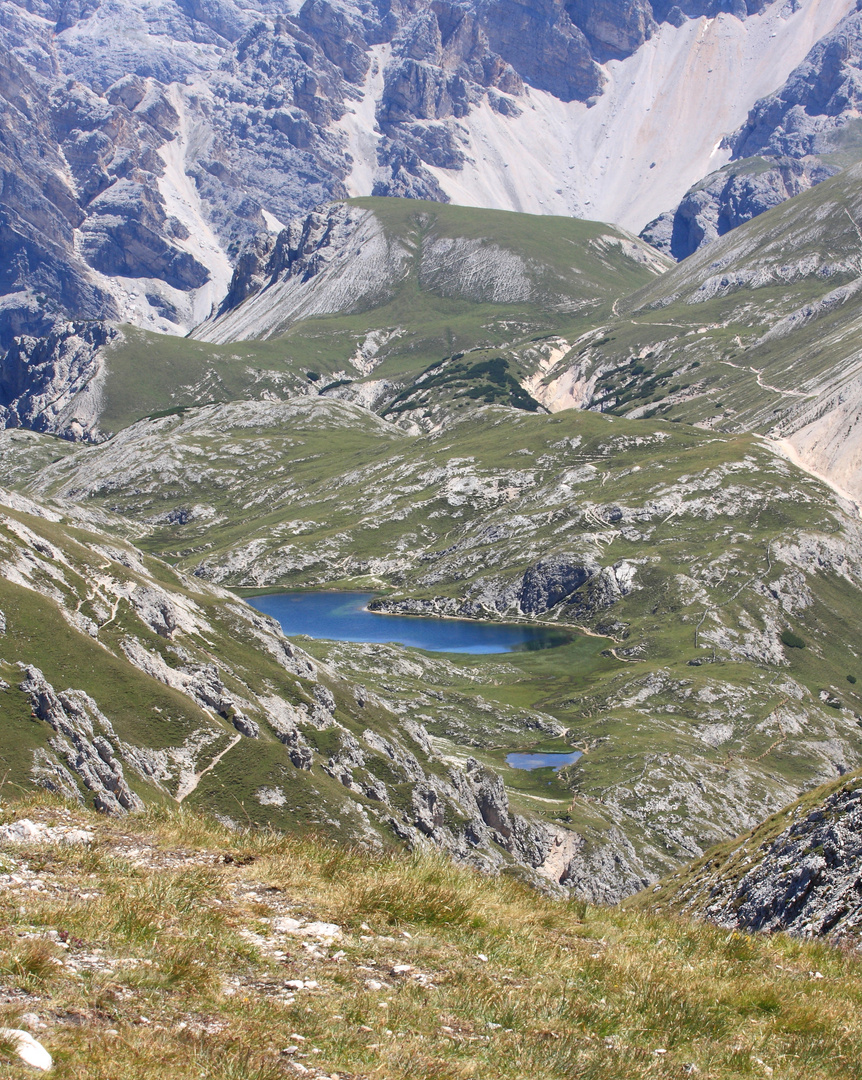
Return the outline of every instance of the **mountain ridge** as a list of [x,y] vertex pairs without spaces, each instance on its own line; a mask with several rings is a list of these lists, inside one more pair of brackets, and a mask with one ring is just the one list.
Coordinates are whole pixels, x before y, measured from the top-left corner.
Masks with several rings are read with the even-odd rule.
[[[369,5],[311,0],[289,14],[268,3],[246,8],[238,1],[188,10],[168,0],[155,6],[124,0],[120,9],[93,3],[76,12],[50,4],[8,4],[0,21],[6,127],[22,140],[38,140],[46,201],[33,187],[20,152],[3,161],[9,193],[4,245],[18,254],[4,289],[5,335],[44,334],[54,319],[107,317],[168,333],[185,333],[222,300],[237,249],[254,235],[334,198],[356,195],[407,196],[618,221],[635,232],[728,155],[717,144],[743,121],[756,100],[780,85],[806,53],[852,9],[848,0],[809,0],[799,7],[764,4],[631,5],[611,15],[598,0],[526,9],[507,2],[436,5],[420,3],[389,11]],[[703,112],[692,111],[692,77],[722,106],[705,128]],[[46,316],[34,296],[51,297]],[[675,130],[664,110],[679,111]],[[659,89],[674,86],[670,104]]]

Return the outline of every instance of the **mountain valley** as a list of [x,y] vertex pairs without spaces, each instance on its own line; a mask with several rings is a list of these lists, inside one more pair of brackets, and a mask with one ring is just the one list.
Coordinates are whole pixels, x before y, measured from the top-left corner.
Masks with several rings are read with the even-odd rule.
[[[22,1028],[56,1034],[58,1076],[103,1076],[110,1032],[123,1031],[120,1077],[174,1063],[177,1076],[376,1078],[489,1076],[851,1076],[859,1032],[835,1019],[851,997],[862,919],[858,882],[862,756],[862,316],[862,11],[850,0],[533,0],[377,0],[3,1],[0,8],[0,870],[8,930],[0,934],[1,1061],[14,1060]],[[290,634],[246,600],[320,591],[369,593],[368,618],[461,619],[542,629],[552,646],[483,655]],[[17,901],[34,874],[60,897],[90,865],[100,906],[114,866],[139,908],[98,933],[71,899],[67,930],[56,908]],[[441,972],[450,961],[468,982],[491,963],[528,994],[529,1006],[489,1004],[474,1025]],[[87,941],[114,958],[52,983],[46,974],[69,944],[74,970]],[[331,1030],[309,1029],[312,998],[333,1009]],[[98,1036],[85,1051],[69,1025],[75,1008]],[[291,1051],[274,1046],[274,1015],[296,1028]],[[196,957],[215,933],[213,972],[204,980]],[[522,767],[524,755],[567,755],[562,766]],[[516,944],[498,916],[536,938]],[[391,1047],[421,1030],[400,1057]]]

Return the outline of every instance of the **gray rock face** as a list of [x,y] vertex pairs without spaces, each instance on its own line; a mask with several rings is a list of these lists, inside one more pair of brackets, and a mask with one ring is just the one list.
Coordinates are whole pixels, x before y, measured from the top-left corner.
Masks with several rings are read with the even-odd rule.
[[688,192],[675,211],[664,214],[646,226],[640,235],[643,239],[674,259],[681,260],[738,226],[833,175],[837,170],[814,157],[798,160],[783,156],[777,159],[754,159],[752,171],[738,171],[732,167],[716,172]]
[[[93,701],[81,691],[68,691],[58,695],[37,668],[27,667],[20,689],[30,697],[34,715],[51,726],[57,734],[51,741],[52,750],[65,759],[69,769],[80,778],[87,790],[93,793],[96,808],[113,815],[120,815],[131,810],[142,810],[145,804],[128,786],[118,755],[117,741],[109,721],[102,715]],[[44,773],[41,781],[51,786]],[[60,786],[53,788],[64,793]]]
[[[764,5],[753,0],[697,0],[672,7],[663,1],[539,0],[527,5],[510,0],[414,0],[410,4],[380,7],[355,1],[309,0],[292,16],[276,0],[91,0],[77,4],[8,0],[0,20],[0,116],[5,136],[0,152],[0,352],[19,334],[46,335],[58,318],[117,319],[131,308],[143,324],[189,329],[202,315],[187,298],[210,285],[220,294],[225,262],[266,225],[263,209],[283,222],[346,193],[356,150],[341,123],[364,93],[374,63],[383,65],[376,115],[373,194],[447,200],[431,168],[460,169],[466,160],[457,123],[484,101],[504,117],[521,113],[527,83],[566,101],[591,99],[602,92],[604,60],[628,56],[650,37],[658,23],[729,10],[741,18]],[[211,230],[211,245],[196,246],[198,229]],[[134,289],[143,278],[164,288]],[[386,59],[370,51],[387,44]]]
[[117,336],[116,330],[102,322],[78,323],[58,322],[45,337],[21,336],[14,339],[5,356],[0,355],[0,419],[6,427],[27,427],[35,430],[50,431],[71,439],[90,439],[97,423],[100,403],[100,377],[103,371],[102,348]]
[[220,313],[232,310],[246,299],[279,280],[298,278],[307,281],[319,274],[336,254],[346,231],[352,226],[356,212],[341,203],[314,211],[305,217],[293,220],[277,235],[259,234],[242,252],[238,259],[229,290],[222,304]]
[[525,614],[540,614],[554,607],[562,601],[567,599],[591,578],[596,571],[596,567],[579,565],[566,556],[558,555],[542,561],[525,571],[518,594],[518,602],[521,609]]
[[3,179],[0,206],[0,348],[7,348],[13,336],[22,333],[45,334],[57,317],[68,311],[85,318],[116,317],[119,313],[109,293],[91,280],[86,265],[75,251],[74,231],[86,218],[72,185],[56,133],[47,88],[4,48],[0,38],[0,121],[4,134],[0,155],[0,175]]
[[822,805],[795,819],[780,835],[760,848],[750,850],[749,861],[754,864],[736,881],[728,882],[719,877],[702,907],[702,915],[725,927],[775,932],[784,931],[803,937],[829,936],[835,938],[858,935],[862,926],[862,896],[859,879],[859,862],[862,855],[862,790],[858,778],[830,795]]
[[856,12],[845,19],[816,45],[780,90],[757,103],[751,111],[744,126],[732,137],[733,157],[742,158],[764,153],[800,158],[830,149],[830,138],[857,116],[862,98],[862,12]]
[[622,3],[613,3],[608,0],[570,0],[567,9],[574,22],[582,28],[595,54],[602,58],[618,58],[631,54],[650,37],[656,26],[655,18],[657,5],[652,5],[646,0],[626,0]]

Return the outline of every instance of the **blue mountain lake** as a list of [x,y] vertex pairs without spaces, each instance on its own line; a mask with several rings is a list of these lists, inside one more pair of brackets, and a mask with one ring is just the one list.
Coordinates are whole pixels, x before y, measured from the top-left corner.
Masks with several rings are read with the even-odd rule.
[[564,631],[544,627],[441,618],[380,614],[368,611],[366,605],[377,594],[353,592],[289,592],[248,597],[247,602],[260,611],[278,620],[286,636],[302,635],[338,641],[372,643],[397,643],[430,651],[475,654],[494,654],[556,647],[571,640],[572,635]]
[[546,753],[514,752],[507,755],[506,762],[511,768],[530,771],[535,769],[551,767],[556,771],[576,761],[582,756],[582,752],[575,751],[567,753],[553,752]]

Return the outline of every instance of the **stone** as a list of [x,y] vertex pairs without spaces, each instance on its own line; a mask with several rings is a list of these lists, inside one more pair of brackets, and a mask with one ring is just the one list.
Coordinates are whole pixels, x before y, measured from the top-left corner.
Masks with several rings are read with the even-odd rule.
[[29,1032],[20,1029],[0,1028],[0,1038],[14,1045],[17,1054],[24,1062],[32,1067],[42,1071],[50,1071],[54,1065],[50,1054],[41,1043],[36,1040]]
[[15,822],[0,826],[0,839],[12,843],[45,843],[80,844],[90,843],[93,839],[93,834],[90,830],[59,826],[48,826],[41,823],[37,823],[25,818]]

